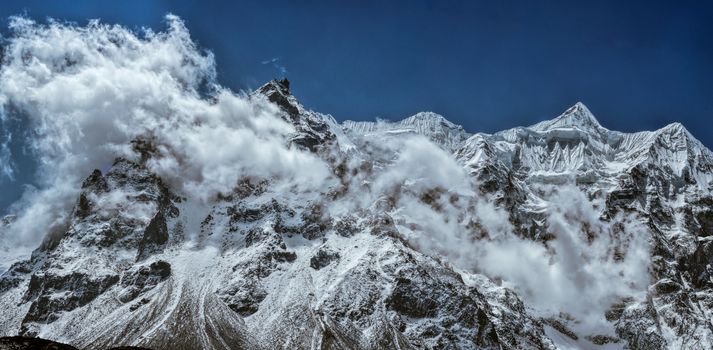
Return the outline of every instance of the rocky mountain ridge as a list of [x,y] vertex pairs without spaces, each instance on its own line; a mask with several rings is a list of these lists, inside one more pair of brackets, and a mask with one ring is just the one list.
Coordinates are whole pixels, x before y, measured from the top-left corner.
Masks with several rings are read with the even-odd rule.
[[[208,207],[199,207],[175,192],[145,166],[151,145],[136,141],[137,159],[117,159],[108,172],[95,171],[86,178],[66,231],[43,244],[28,260],[13,264],[0,278],[0,306],[7,312],[0,322],[0,335],[35,335],[89,349],[131,345],[162,349],[308,348],[313,349],[450,348],[490,349],[621,348],[639,349],[710,348],[713,334],[710,318],[713,301],[713,244],[709,238],[713,232],[713,154],[678,123],[656,131],[627,134],[604,129],[581,102],[552,120],[491,134],[472,134],[432,112],[420,113],[399,122],[336,122],[332,117],[305,109],[290,92],[287,80],[269,82],[249,97],[267,100],[280,107],[282,119],[295,128],[285,143],[321,157],[333,171],[334,184],[314,193],[294,192],[273,186],[270,179],[244,177],[230,193],[215,199]],[[648,286],[637,296],[622,296],[603,314],[611,328],[594,334],[580,329],[581,320],[565,312],[545,313],[530,304],[527,293],[520,293],[481,267],[459,265],[453,256],[437,254],[443,247],[422,240],[433,229],[403,208],[415,204],[426,215],[443,215],[445,223],[456,222],[466,235],[460,243],[468,248],[498,239],[482,213],[481,196],[504,212],[513,236],[554,252],[558,238],[550,192],[568,184],[583,192],[597,212],[594,219],[575,218],[580,235],[591,242],[602,234],[618,244],[605,256],[612,261],[625,261],[634,233],[626,229],[624,215],[644,227],[649,248]],[[416,142],[425,151],[451,155],[477,185],[477,194],[420,182],[418,173],[409,168],[409,181],[383,184],[383,174],[401,166],[401,142]],[[356,192],[374,193],[354,206]]]

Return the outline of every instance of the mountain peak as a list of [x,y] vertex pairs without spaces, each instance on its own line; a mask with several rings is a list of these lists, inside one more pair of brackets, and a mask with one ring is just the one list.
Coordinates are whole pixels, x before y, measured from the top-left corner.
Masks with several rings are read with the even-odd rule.
[[680,133],[689,134],[688,130],[686,129],[684,125],[679,122],[674,122],[669,124],[658,130],[660,132],[676,133]]
[[449,152],[453,152],[462,146],[463,142],[470,136],[462,127],[449,121],[441,115],[433,112],[419,112],[407,118],[394,122],[380,120],[376,122],[368,121],[344,121],[341,126],[346,130],[361,134],[378,133],[382,132],[391,135],[396,135],[416,133],[427,137],[441,147]]
[[257,89],[255,93],[265,95],[268,99],[268,100],[276,104],[286,111],[290,116],[295,117],[299,114],[299,104],[290,91],[290,83],[286,78],[279,80],[272,80]]
[[681,142],[686,142],[690,143],[699,149],[706,153],[710,153],[710,150],[693,135],[684,125],[679,122],[674,122],[663,127],[655,131],[654,134],[667,140],[667,142],[674,145],[676,141]]
[[271,95],[275,93],[278,93],[284,96],[291,96],[290,87],[290,82],[286,78],[279,80],[275,79],[271,80],[256,90],[258,92],[263,94],[267,96]]
[[585,130],[591,130],[598,131],[604,129],[588,108],[581,102],[577,102],[576,104],[569,108],[559,116],[554,119],[541,122],[529,127],[532,129],[538,131],[546,131],[561,128],[573,128]]
[[457,128],[458,126],[451,122],[441,115],[433,112],[427,111],[422,111],[424,112],[419,112],[399,122],[404,125],[411,125],[416,124],[420,122],[426,122],[439,123],[445,126],[452,128]]

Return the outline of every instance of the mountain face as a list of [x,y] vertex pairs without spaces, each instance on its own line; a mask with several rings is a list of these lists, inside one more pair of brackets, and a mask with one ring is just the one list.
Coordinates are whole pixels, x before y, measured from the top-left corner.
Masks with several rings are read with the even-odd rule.
[[[605,129],[580,102],[552,120],[490,134],[470,134],[436,113],[423,112],[398,122],[337,122],[331,117],[305,109],[290,92],[287,80],[270,82],[251,95],[251,99],[267,99],[279,108],[282,119],[294,128],[284,143],[322,158],[333,172],[333,181],[320,190],[305,192],[274,185],[273,178],[243,177],[232,190],[199,207],[149,170],[152,145],[137,139],[133,144],[137,159],[117,158],[107,172],[96,170],[86,177],[64,233],[49,238],[26,260],[15,263],[0,276],[0,336],[36,336],[90,349],[129,345],[161,349],[392,349],[512,349],[627,348],[632,349],[713,348],[713,273],[713,154],[678,123],[657,130],[628,134]],[[409,146],[414,154],[432,156],[430,164],[409,161]],[[449,181],[424,183],[422,173],[434,174]],[[393,172],[405,173],[408,181],[387,182]],[[458,181],[475,184],[471,191],[446,184]],[[540,271],[519,261],[544,261]]]

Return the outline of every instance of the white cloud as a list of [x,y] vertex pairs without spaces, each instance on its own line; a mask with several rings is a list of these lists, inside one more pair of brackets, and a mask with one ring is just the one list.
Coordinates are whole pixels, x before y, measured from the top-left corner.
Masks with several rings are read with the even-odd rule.
[[489,238],[476,240],[452,221],[459,217],[450,213],[451,219],[443,223],[444,215],[427,215],[422,210],[403,214],[413,220],[431,222],[418,225],[428,228],[426,237],[416,237],[415,241],[424,248],[437,251],[459,267],[483,273],[490,277],[503,281],[504,285],[518,291],[526,302],[544,316],[556,315],[563,311],[578,320],[577,329],[585,334],[606,333],[608,328],[604,314],[610,306],[625,297],[642,297],[649,283],[649,243],[650,233],[644,224],[633,217],[618,216],[610,222],[600,220],[600,212],[579,189],[573,185],[550,188],[546,199],[550,205],[548,212],[548,230],[555,238],[545,243],[516,236],[509,222],[507,213],[487,202],[487,198],[477,198],[473,216],[489,234]]
[[220,192],[229,192],[242,176],[256,175],[261,177],[298,179],[301,187],[319,187],[329,175],[327,166],[313,155],[287,146],[285,135],[294,128],[280,119],[275,105],[234,92],[215,84],[215,65],[212,53],[198,50],[181,20],[169,14],[166,18],[167,30],[159,33],[146,30],[140,35],[121,26],[102,24],[95,21],[84,27],[52,21],[47,24],[39,24],[22,17],[11,18],[12,35],[9,39],[0,73],[0,101],[4,106],[12,105],[32,130],[31,149],[40,162],[39,190],[28,192],[16,207],[19,215],[12,231],[17,242],[34,246],[47,232],[65,225],[83,178],[94,168],[111,163],[116,156],[138,159],[128,144],[137,137],[151,140],[159,154],[146,164],[170,184],[174,190],[191,198],[206,201]]

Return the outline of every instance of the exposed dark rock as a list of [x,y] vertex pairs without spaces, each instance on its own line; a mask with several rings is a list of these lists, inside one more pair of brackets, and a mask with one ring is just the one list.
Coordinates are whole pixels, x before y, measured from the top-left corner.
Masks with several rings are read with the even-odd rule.
[[79,199],[77,205],[75,209],[75,215],[80,218],[86,218],[91,212],[92,211],[91,204],[89,200],[86,195],[87,194],[82,193],[81,195],[80,193]]
[[386,306],[404,315],[415,318],[434,317],[438,311],[438,303],[433,297],[433,290],[423,285],[417,284],[406,278],[399,278],[390,296],[386,301]]
[[14,264],[4,273],[0,277],[0,295],[5,292],[11,289],[19,286],[19,285],[24,279],[28,273],[32,272],[32,265],[30,261],[22,261]]
[[371,228],[370,233],[376,236],[389,236],[396,237],[399,235],[394,222],[392,218],[387,214],[382,214],[370,219],[368,225]]
[[231,309],[243,317],[249,316],[258,311],[260,304],[267,296],[267,292],[263,286],[261,280],[267,277],[280,268],[281,264],[293,263],[297,257],[295,253],[287,250],[281,235],[271,232],[267,232],[256,226],[246,234],[246,248],[255,250],[255,258],[236,265],[233,268],[235,279],[216,292],[222,301]]
[[57,319],[59,313],[63,311],[69,311],[87,304],[120,280],[118,275],[93,276],[75,272],[67,275],[57,275],[49,273],[35,274],[31,276],[27,291],[23,297],[23,301],[32,303],[23,323],[31,322],[50,323]]
[[419,198],[421,202],[430,206],[435,211],[439,212],[442,210],[442,206],[440,202],[440,198],[444,195],[445,191],[446,193],[445,189],[437,187],[430,189],[424,191]]
[[282,109],[287,115],[283,118],[295,126],[296,131],[290,139],[290,143],[294,144],[302,148],[315,152],[324,146],[330,144],[336,140],[336,136],[330,129],[329,125],[320,117],[313,112],[306,112],[300,115],[300,106],[297,101],[291,94],[289,88],[289,82],[286,78],[278,81],[274,80],[266,84],[256,91],[257,93],[266,96],[269,101],[274,103]]
[[[284,220],[295,216],[294,210],[285,207],[274,200],[258,206],[248,206],[241,202],[227,208],[227,213],[230,219],[229,223],[231,232],[237,232],[240,224],[253,223],[265,219],[272,219],[274,230],[279,233],[292,233],[297,232],[298,228],[294,227],[288,227],[283,224]],[[250,246],[262,233],[256,232],[251,235],[253,236],[245,239],[251,241],[246,245]]]
[[228,208],[228,214],[231,218],[231,222],[252,222],[257,221],[261,219],[267,215],[273,212],[272,206],[266,206],[255,208],[250,208],[242,206],[234,206]]
[[558,319],[552,318],[551,318],[544,320],[546,323],[559,332],[574,340],[578,340],[579,338],[576,333],[569,328],[566,324]]
[[707,242],[702,242],[698,244],[693,254],[681,262],[680,268],[689,273],[693,283],[696,287],[700,288],[706,285],[713,284],[713,241],[709,241]]
[[83,182],[81,186],[83,190],[95,192],[105,192],[109,190],[109,186],[101,171],[97,169],[95,169],[90,176],[87,177]]
[[274,80],[258,89],[258,92],[266,96],[268,100],[274,103],[287,112],[292,118],[296,118],[299,114],[298,108],[288,98],[291,94],[289,88],[289,82],[286,78],[281,80]]
[[311,240],[323,237],[326,231],[330,229],[332,225],[331,219],[328,215],[325,209],[321,203],[317,203],[309,206],[301,213],[302,227],[300,228],[302,236]]
[[623,313],[616,325],[616,331],[620,338],[624,339],[631,349],[666,349],[666,339],[656,330],[660,327],[657,324],[656,310],[650,302],[645,303],[645,304],[627,308]]
[[79,350],[72,346],[65,344],[39,338],[15,336],[13,337],[0,337],[0,350]]
[[139,164],[144,164],[147,160],[151,158],[155,158],[160,155],[159,149],[156,144],[155,137],[152,135],[146,135],[135,138],[131,142],[132,150],[140,156]]
[[615,337],[604,335],[594,335],[590,336],[585,337],[593,343],[597,345],[603,345],[612,343],[616,343],[620,341],[620,339]]
[[660,295],[663,294],[669,294],[678,291],[682,289],[682,287],[680,284],[669,279],[663,279],[659,281],[654,285],[654,286],[656,293]]
[[138,309],[142,306],[147,304],[152,300],[145,298],[143,298],[137,302],[133,303],[130,307],[130,311],[134,311]]
[[475,344],[482,347],[490,347],[497,348],[501,343],[497,334],[496,327],[492,323],[487,315],[482,309],[478,309],[477,317],[478,327],[478,332],[476,338]]
[[340,256],[338,252],[334,252],[326,248],[321,248],[310,260],[310,265],[313,269],[318,270],[328,265],[334,261],[339,260]]
[[171,274],[171,268],[170,264],[164,261],[156,261],[147,266],[145,265],[134,270],[126,271],[122,277],[120,285],[125,288],[119,296],[119,300],[125,303],[131,301],[141,294],[153,288],[154,286],[168,278]]
[[358,225],[355,217],[351,216],[345,216],[336,220],[333,227],[336,233],[343,237],[350,237],[357,233],[360,229]]
[[168,230],[166,220],[161,210],[159,210],[152,219],[146,228],[140,244],[137,260],[142,260],[146,258],[150,255],[160,251],[164,247],[168,240]]
[[260,304],[265,298],[267,294],[263,287],[255,280],[246,280],[241,283],[224,290],[218,292],[224,302],[234,311],[244,318],[257,312]]
[[615,321],[621,318],[622,315],[628,303],[632,301],[633,300],[625,300],[619,303],[616,303],[610,307],[610,309],[606,311],[605,316],[605,318],[609,321]]

